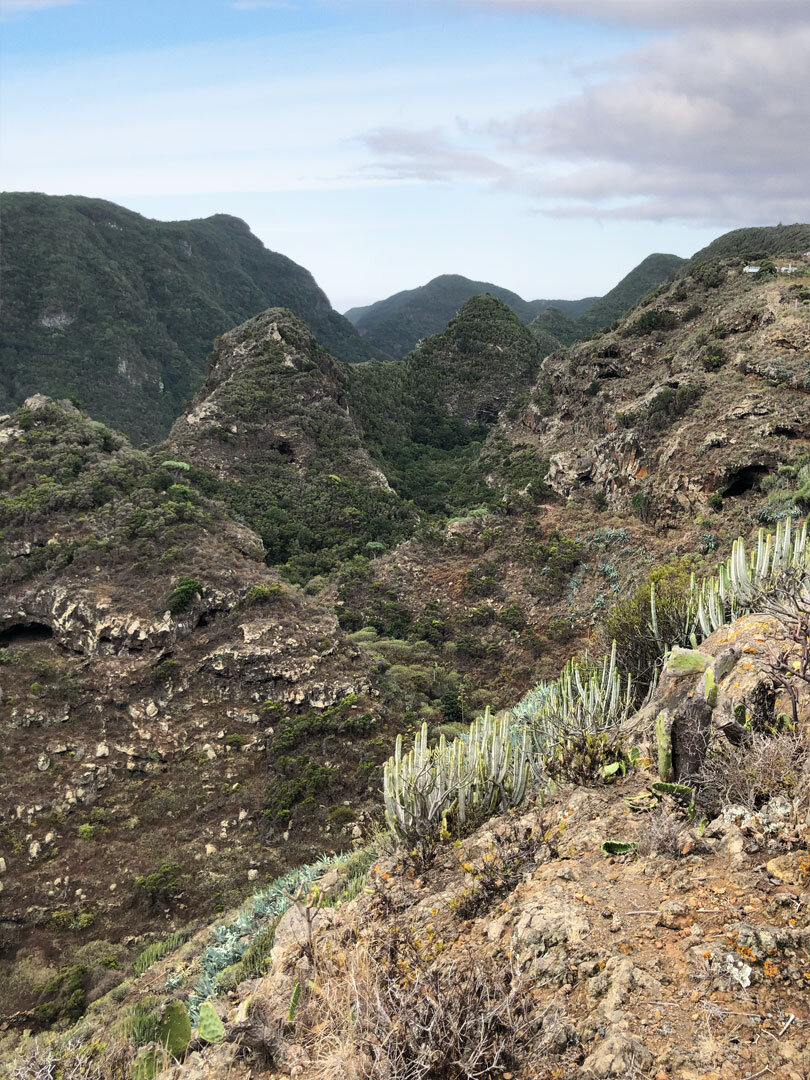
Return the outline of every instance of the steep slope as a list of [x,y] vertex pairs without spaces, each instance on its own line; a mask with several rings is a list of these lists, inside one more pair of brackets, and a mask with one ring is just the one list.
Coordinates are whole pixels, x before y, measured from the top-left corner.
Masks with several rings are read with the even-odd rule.
[[572,301],[539,300],[528,302],[512,292],[489,283],[474,281],[459,275],[441,275],[423,286],[401,292],[369,306],[352,309],[345,314],[371,347],[379,349],[397,358],[402,358],[415,347],[422,338],[440,332],[466,301],[475,296],[486,294],[496,297],[515,313],[521,321],[528,323],[545,307],[555,305],[571,314],[583,312],[595,298]]
[[686,260],[671,254],[652,254],[646,258],[628,274],[612,289],[576,318],[577,337],[582,338],[609,325],[627,313],[647,295],[674,275]]
[[98,418],[122,429],[139,443],[162,437],[200,382],[212,338],[271,305],[285,305],[306,322],[322,343],[345,362],[368,359],[369,351],[350,324],[332,308],[308,271],[283,256],[267,250],[241,220],[225,215],[187,222],[156,222],[103,200],[14,193],[2,195],[0,223],[2,227],[3,326],[0,344],[0,408],[11,408],[33,393],[76,398]]
[[553,394],[554,406],[540,410],[533,404],[514,421],[505,420],[500,435],[513,442],[534,447],[538,458],[550,460],[546,482],[565,499],[585,500],[593,496],[615,510],[634,511],[661,528],[678,526],[687,515],[708,514],[706,527],[720,506],[753,510],[761,524],[772,523],[781,513],[800,513],[789,497],[790,480],[810,450],[810,287],[810,257],[794,256],[795,274],[745,275],[737,260],[716,266],[708,280],[700,264],[625,318],[615,330],[545,360],[537,387]]
[[[28,956],[28,969],[64,965],[89,940],[103,941],[122,960],[132,946],[114,943],[178,926],[238,901],[258,873],[273,873],[345,840],[344,830],[375,788],[374,771],[386,749],[369,738],[388,729],[366,656],[340,631],[334,613],[283,581],[264,565],[261,540],[202,493],[194,470],[156,453],[136,450],[119,434],[84,417],[73,405],[37,396],[0,422],[0,538],[0,725],[5,753],[0,758],[0,882],[3,898],[0,944],[4,964]],[[36,1005],[38,976],[0,989],[0,1016]],[[328,814],[346,799],[355,810]]]
[[233,515],[249,524],[262,537],[270,564],[285,564],[290,577],[301,582],[364,549],[368,542],[393,542],[411,528],[415,516],[390,489],[383,473],[374,465],[363,446],[349,406],[347,371],[319,346],[309,329],[288,311],[273,307],[216,340],[206,381],[185,413],[176,422],[165,445],[166,453],[194,464],[207,491],[223,500]]
[[719,237],[695,254],[690,261],[693,264],[707,262],[715,259],[748,258],[806,253],[810,248],[810,225],[798,223],[791,225],[781,225],[768,227],[748,228],[734,230]]

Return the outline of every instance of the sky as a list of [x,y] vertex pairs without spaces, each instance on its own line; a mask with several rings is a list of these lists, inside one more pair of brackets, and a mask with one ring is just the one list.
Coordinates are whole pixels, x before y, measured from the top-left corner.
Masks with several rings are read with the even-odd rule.
[[651,251],[688,255],[731,228],[810,219],[810,0],[0,0],[0,182],[4,189],[102,197],[154,218],[169,220],[226,212],[244,218],[265,244],[307,267],[340,311],[419,285],[442,273],[457,273],[512,289],[525,298],[573,298],[604,293]]

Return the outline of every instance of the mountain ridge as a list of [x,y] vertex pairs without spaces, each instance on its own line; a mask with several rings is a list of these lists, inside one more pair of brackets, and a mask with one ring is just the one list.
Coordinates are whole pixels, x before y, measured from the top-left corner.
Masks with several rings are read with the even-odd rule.
[[309,272],[281,254],[269,251],[240,219],[224,214],[182,222],[158,222],[104,200],[31,193],[2,194],[2,270],[4,282],[3,325],[0,341],[0,408],[13,407],[34,392],[79,399],[96,417],[121,428],[140,442],[154,442],[164,434],[201,381],[212,338],[270,306],[281,304],[308,321],[326,346],[348,363],[368,359],[371,354],[349,322],[333,309]]

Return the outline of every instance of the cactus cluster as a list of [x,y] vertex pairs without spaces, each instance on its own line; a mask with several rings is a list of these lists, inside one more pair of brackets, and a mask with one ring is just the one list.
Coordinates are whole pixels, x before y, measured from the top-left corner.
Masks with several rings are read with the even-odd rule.
[[696,632],[699,638],[707,637],[720,627],[751,611],[759,598],[764,595],[778,595],[782,589],[794,582],[810,580],[810,548],[806,523],[800,531],[788,520],[777,524],[775,534],[759,530],[756,547],[747,553],[743,539],[739,538],[734,542],[731,555],[718,569],[717,574],[706,579],[699,585],[693,580],[692,595],[696,621]]
[[599,666],[583,661],[569,661],[558,679],[542,683],[524,697],[512,712],[514,723],[529,730],[534,769],[541,769],[543,760],[552,755],[557,747],[574,737],[619,731],[635,709],[631,677],[623,679],[617,667],[615,642],[610,653]]
[[471,724],[468,732],[448,742],[443,734],[435,747],[428,744],[428,726],[424,723],[411,750],[403,755],[401,735],[397,739],[394,754],[384,766],[383,790],[387,823],[392,833],[400,840],[417,840],[426,837],[438,827],[450,823],[459,831],[470,821],[520,804],[525,796],[530,772],[528,731],[517,735],[507,714],[495,719],[488,710]]

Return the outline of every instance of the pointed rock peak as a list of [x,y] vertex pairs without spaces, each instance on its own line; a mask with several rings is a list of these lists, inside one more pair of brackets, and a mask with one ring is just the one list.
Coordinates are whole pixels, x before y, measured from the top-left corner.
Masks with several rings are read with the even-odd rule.
[[343,376],[338,364],[318,342],[308,326],[287,308],[270,308],[217,338],[209,361],[208,374],[201,392],[205,396],[235,374],[254,368],[273,369],[302,372],[311,372],[316,368],[338,383],[343,383]]

